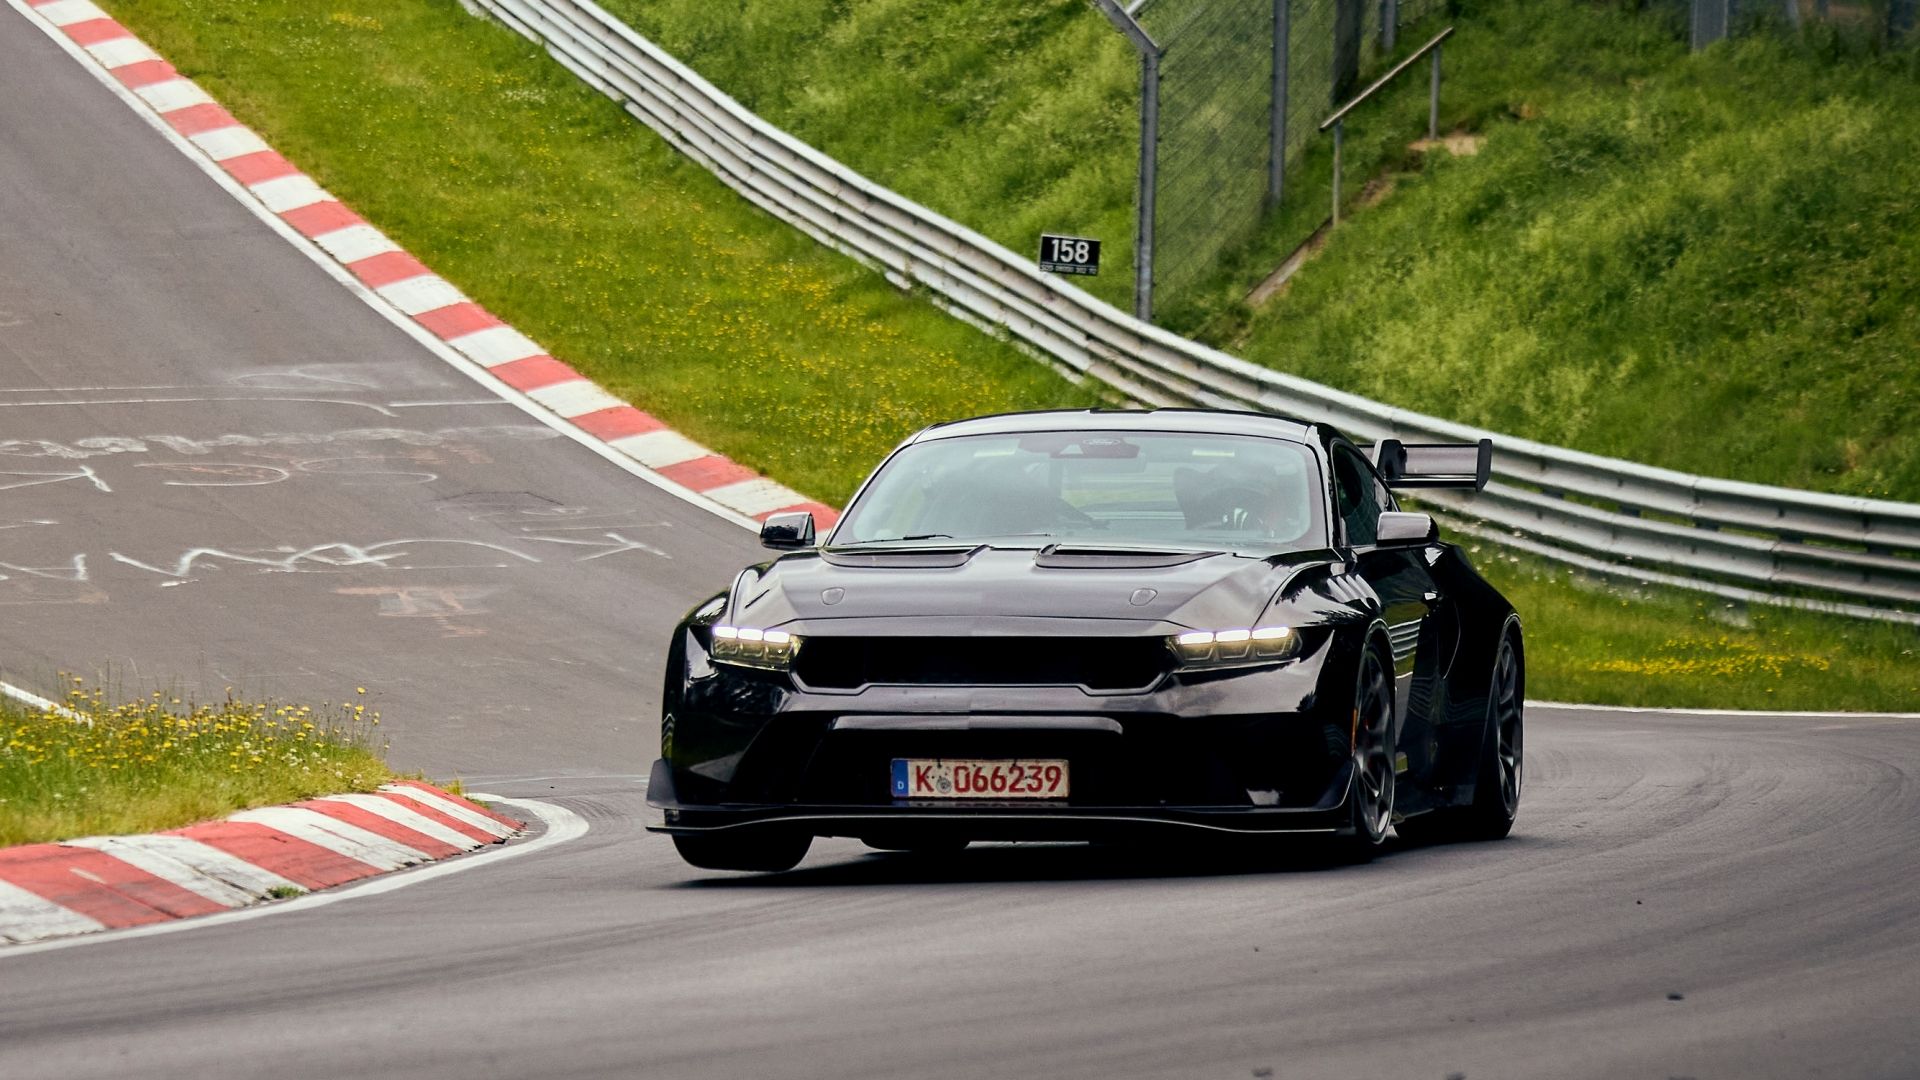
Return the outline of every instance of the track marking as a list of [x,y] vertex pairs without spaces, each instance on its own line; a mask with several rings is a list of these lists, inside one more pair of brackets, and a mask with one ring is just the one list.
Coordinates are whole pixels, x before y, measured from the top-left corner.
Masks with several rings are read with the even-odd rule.
[[1527,700],[1524,704],[1529,709],[1605,712],[1670,716],[1698,716],[1744,718],[1774,717],[1800,719],[1890,720],[1920,720],[1920,713],[1906,712],[1873,712],[1701,709],[1603,705]]
[[231,909],[266,899],[276,887],[304,891],[298,884],[271,871],[192,838],[170,834],[92,837],[61,841],[62,846],[89,846]]
[[232,911],[119,930],[95,932],[38,943],[29,943],[0,948],[0,963],[14,957],[45,951],[196,929],[318,907],[362,897],[378,895],[459,872],[538,852],[577,839],[589,831],[588,821],[572,811],[556,804],[473,792],[470,797],[510,806],[543,822],[546,831],[530,841],[443,862],[402,873],[386,875],[324,892]]
[[92,723],[91,718],[56,702],[10,683],[0,681],[0,695],[14,700],[35,709],[61,716],[71,721],[88,724]]
[[[661,475],[609,444],[609,438],[659,426],[659,422],[574,374],[579,385],[548,393],[548,407],[509,380],[493,376],[487,368],[546,354],[436,274],[373,283],[357,278],[357,271],[404,253],[381,250],[391,241],[274,151],[117,22],[61,0],[5,0],[19,12],[197,167],[304,257],[436,357],[548,427],[667,494],[743,528],[756,528],[770,496],[763,486],[721,494],[749,496],[746,508],[707,494],[707,490],[756,476],[742,467]],[[790,490],[780,509],[807,509],[829,520],[836,511]],[[340,249],[341,262],[324,250],[323,244]]]

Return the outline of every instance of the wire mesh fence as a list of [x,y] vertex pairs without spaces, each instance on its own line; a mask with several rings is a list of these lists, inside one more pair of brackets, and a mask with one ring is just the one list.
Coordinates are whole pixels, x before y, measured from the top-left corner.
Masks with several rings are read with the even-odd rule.
[[1283,191],[1286,174],[1317,137],[1316,126],[1394,46],[1398,28],[1441,8],[1445,0],[1156,0],[1141,10],[1140,22],[1157,43],[1157,134],[1151,250],[1151,292],[1181,292],[1206,277],[1225,251],[1248,240]]
[[1891,39],[1904,37],[1913,31],[1920,8],[1920,0],[1655,0],[1659,4],[1683,17],[1692,47],[1698,49],[1747,30],[1769,25],[1802,26],[1818,21]]
[[1158,195],[1155,228],[1156,284],[1159,289],[1181,290],[1209,272],[1220,250],[1244,240],[1258,224],[1268,196],[1273,39],[1271,3],[1205,0],[1188,4],[1180,23],[1155,34],[1165,50],[1161,63]]

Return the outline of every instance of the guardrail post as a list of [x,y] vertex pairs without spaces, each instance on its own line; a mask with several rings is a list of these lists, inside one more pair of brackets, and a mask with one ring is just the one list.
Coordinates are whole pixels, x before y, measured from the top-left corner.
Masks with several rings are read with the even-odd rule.
[[1332,207],[1331,216],[1332,224],[1338,226],[1340,219],[1341,189],[1341,177],[1343,153],[1343,135],[1344,121],[1337,121],[1333,128],[1334,144],[1332,174]]
[[1442,78],[1442,46],[1435,45],[1432,55],[1432,63],[1429,120],[1429,141],[1436,141],[1438,137],[1438,118],[1440,91]]
[[1291,0],[1273,0],[1272,80],[1271,95],[1269,177],[1268,198],[1270,207],[1276,207],[1281,203],[1284,192],[1285,149],[1288,103],[1290,20]]

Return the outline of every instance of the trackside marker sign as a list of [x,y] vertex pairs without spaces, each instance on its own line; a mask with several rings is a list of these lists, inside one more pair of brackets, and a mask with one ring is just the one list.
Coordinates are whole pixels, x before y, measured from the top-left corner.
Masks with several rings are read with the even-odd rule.
[[1101,242],[1096,239],[1049,234],[1043,234],[1040,241],[1038,269],[1044,272],[1081,275],[1097,275],[1099,268]]

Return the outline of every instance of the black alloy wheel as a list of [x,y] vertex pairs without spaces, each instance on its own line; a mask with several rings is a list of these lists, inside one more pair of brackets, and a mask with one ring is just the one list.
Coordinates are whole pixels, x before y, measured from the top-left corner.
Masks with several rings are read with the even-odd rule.
[[675,834],[672,839],[681,857],[688,863],[701,869],[754,872],[782,872],[798,866],[810,848],[812,838],[809,834],[763,828],[743,830],[731,830],[708,834]]
[[1348,858],[1368,859],[1381,847],[1392,824],[1395,796],[1395,773],[1393,757],[1393,686],[1388,666],[1378,647],[1369,647],[1362,658],[1355,696],[1352,743],[1354,775],[1349,801],[1352,812],[1352,834],[1340,838],[1340,845]]
[[1497,733],[1497,757],[1504,824],[1501,830],[1503,836],[1517,813],[1523,781],[1523,748],[1524,733],[1519,660],[1510,638],[1503,640],[1500,656],[1496,664],[1494,687],[1494,721]]
[[1524,667],[1515,639],[1510,633],[1502,639],[1493,664],[1488,699],[1487,730],[1472,803],[1464,807],[1436,812],[1400,823],[1398,832],[1409,841],[1424,843],[1464,840],[1498,840],[1508,835],[1516,818],[1524,780]]

